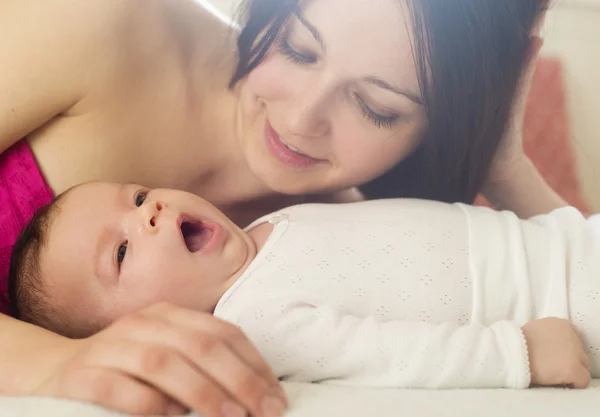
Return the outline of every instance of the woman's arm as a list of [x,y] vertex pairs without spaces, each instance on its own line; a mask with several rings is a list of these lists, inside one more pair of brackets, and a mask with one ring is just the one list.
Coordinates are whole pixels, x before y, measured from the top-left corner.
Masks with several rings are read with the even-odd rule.
[[[84,98],[89,85],[94,83],[100,71],[93,68],[107,68],[105,40],[118,36],[111,33],[119,19],[109,5],[115,1],[41,0],[2,0],[0,4],[0,27],[3,31],[0,40],[0,153],[56,116],[65,113]],[[53,350],[65,348],[64,338],[0,315],[0,375],[0,392],[11,394],[29,393],[41,382],[36,376],[46,374],[46,369],[52,369],[61,358]],[[103,31],[93,30],[104,27]]]
[[513,211],[521,218],[528,218],[537,215],[550,212],[554,210],[568,205],[547,183],[533,164],[524,154],[520,161],[513,164],[510,169],[505,170],[503,175],[492,182],[488,182],[483,191],[487,199],[499,209],[505,209]]
[[[209,417],[222,417],[225,404],[260,417],[281,415],[286,405],[285,394],[265,361],[238,328],[211,315],[161,304],[124,317],[96,335],[80,340],[67,339],[30,325],[25,324],[4,316],[0,317],[0,348],[1,394],[48,396],[88,402],[130,414],[157,415],[181,413],[188,409]],[[280,410],[264,410],[265,398],[275,398],[282,405]]]
[[0,26],[3,32],[0,41],[0,153],[13,144],[58,115],[68,115],[69,110],[86,97],[90,90],[97,88],[118,63],[119,38],[126,26],[133,1],[97,0],[78,1],[74,0],[5,0],[0,3]]
[[68,353],[68,340],[48,331],[16,320],[0,314],[0,371],[3,376],[0,380],[0,393],[6,395],[25,395],[33,393],[43,381],[44,377],[48,377],[54,369],[58,367]]
[[485,197],[498,208],[510,210],[516,213],[520,218],[528,218],[536,215],[550,212],[567,204],[546,182],[523,150],[523,126],[527,101],[536,66],[537,57],[543,44],[543,40],[538,35],[543,24],[543,18],[531,37],[526,66],[513,105],[512,116],[499,149],[492,165],[489,178],[483,190]]

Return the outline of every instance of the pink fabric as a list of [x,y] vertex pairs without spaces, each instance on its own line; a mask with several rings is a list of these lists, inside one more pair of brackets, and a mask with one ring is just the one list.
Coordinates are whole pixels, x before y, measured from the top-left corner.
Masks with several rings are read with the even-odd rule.
[[41,174],[31,150],[26,140],[21,140],[0,155],[0,289],[0,312],[6,313],[8,311],[7,282],[11,255],[13,246],[21,230],[33,216],[36,211],[51,202],[54,196],[52,191]]

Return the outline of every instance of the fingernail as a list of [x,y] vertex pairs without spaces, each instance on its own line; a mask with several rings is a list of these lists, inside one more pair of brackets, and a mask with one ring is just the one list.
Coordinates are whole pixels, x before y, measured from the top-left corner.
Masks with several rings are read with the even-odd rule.
[[246,417],[246,412],[243,408],[236,404],[232,402],[225,402],[222,406],[222,413],[224,417]]
[[166,410],[167,416],[171,417],[176,416],[182,416],[186,414],[187,414],[188,410],[184,407],[177,403],[173,402],[169,404],[168,403]]
[[261,403],[261,407],[262,417],[281,417],[285,409],[285,404],[281,399],[272,396],[264,397]]

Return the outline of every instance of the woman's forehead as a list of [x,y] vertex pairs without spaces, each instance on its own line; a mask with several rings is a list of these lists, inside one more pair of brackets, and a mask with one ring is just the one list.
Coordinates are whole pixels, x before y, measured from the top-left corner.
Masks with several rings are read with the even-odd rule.
[[406,0],[310,0],[302,3],[299,12],[320,28],[323,32],[355,34],[365,37],[391,38],[397,41],[401,37],[405,37],[408,28],[412,26],[411,12]]
[[294,28],[303,32],[303,40],[313,36],[300,20],[304,20],[317,31],[326,49],[327,59],[344,61],[347,71],[363,75],[374,75],[387,78],[393,76],[396,80],[411,75],[415,75],[415,69],[413,52],[412,19],[405,1],[395,0],[312,0],[305,3],[300,12],[303,19],[292,18]]

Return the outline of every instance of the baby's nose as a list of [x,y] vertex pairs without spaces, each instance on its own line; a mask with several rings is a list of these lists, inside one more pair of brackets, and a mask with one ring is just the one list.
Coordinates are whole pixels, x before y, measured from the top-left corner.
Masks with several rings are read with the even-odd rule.
[[146,230],[151,233],[156,233],[158,230],[158,223],[160,214],[166,207],[165,203],[160,201],[149,201],[144,203],[140,208],[143,225]]

